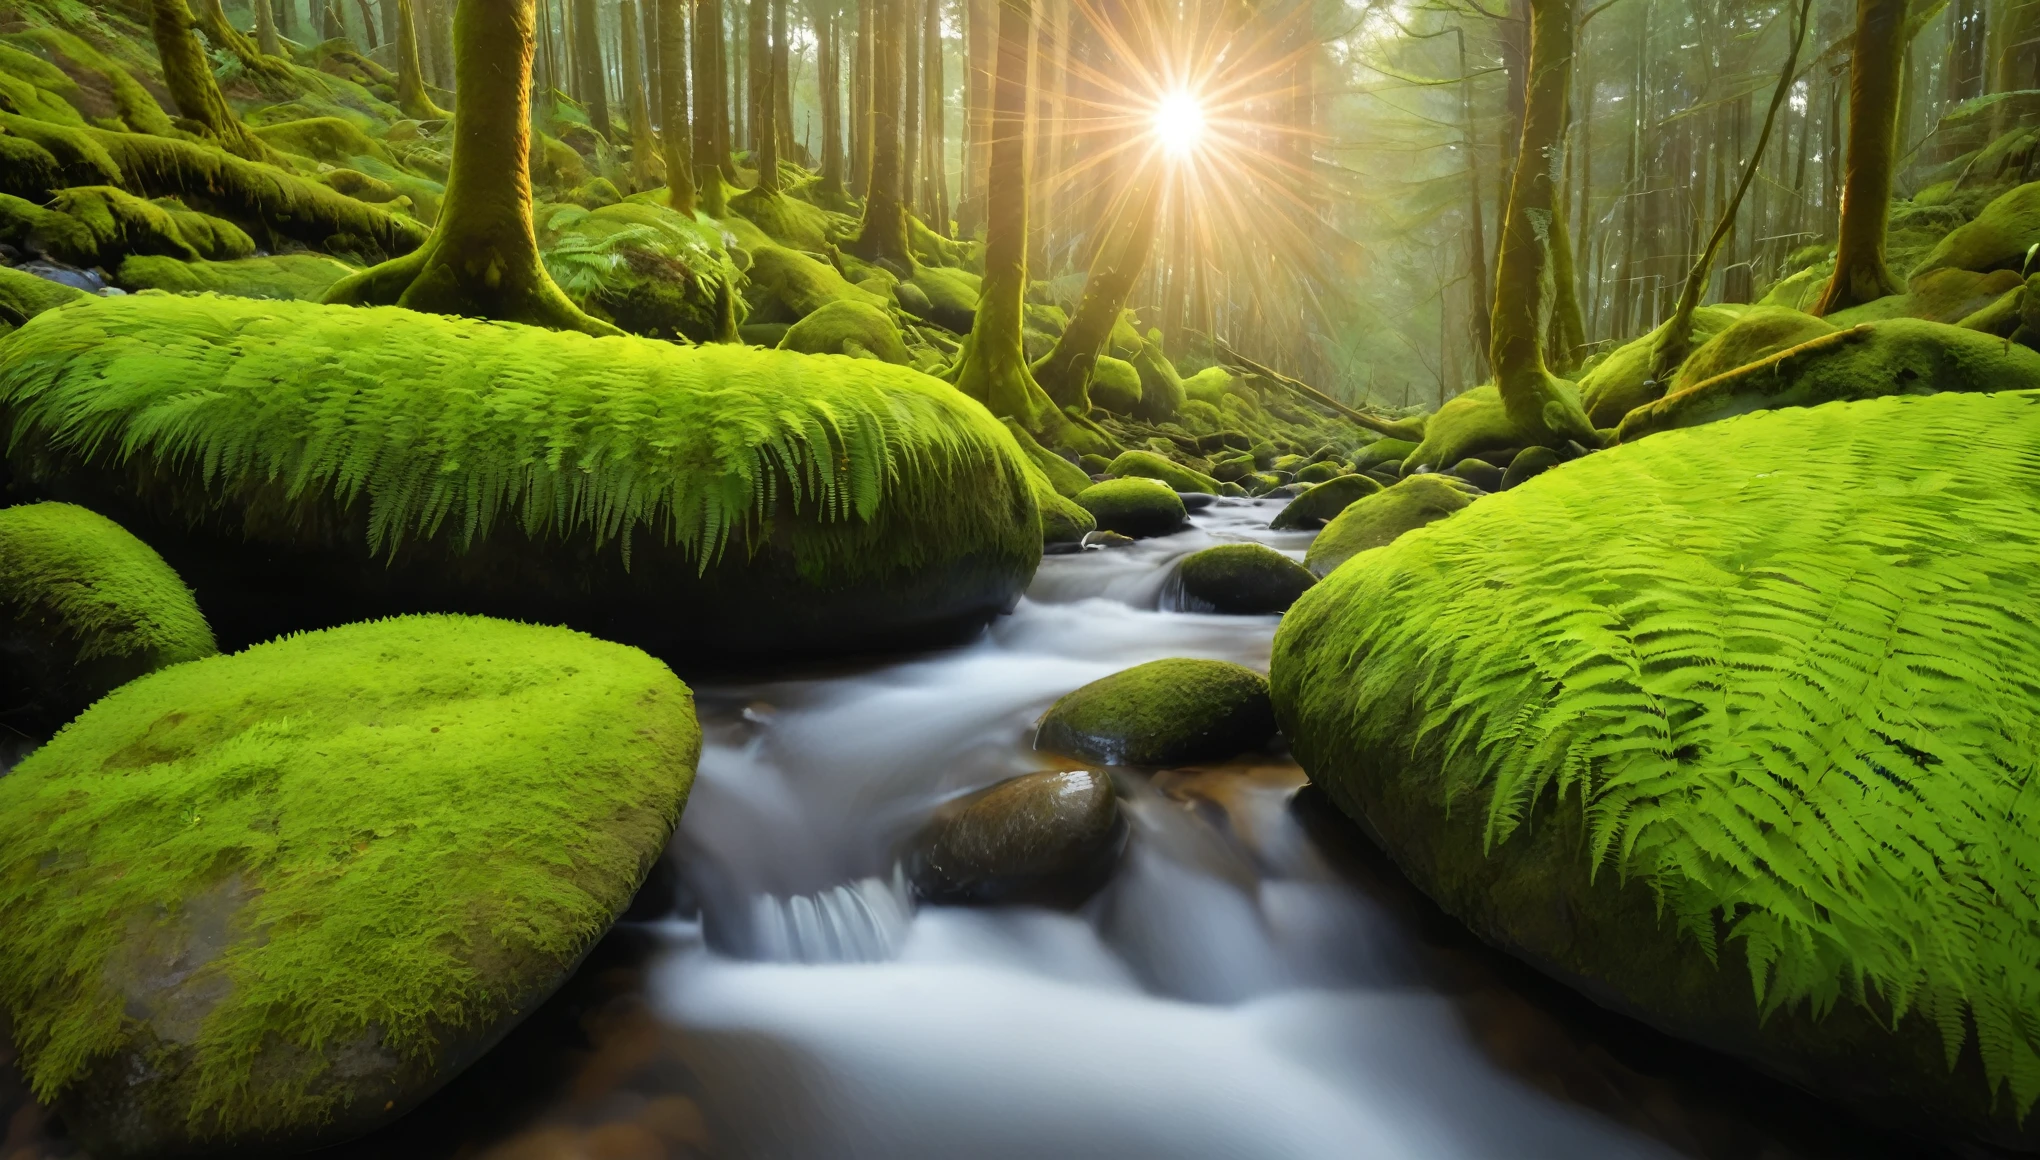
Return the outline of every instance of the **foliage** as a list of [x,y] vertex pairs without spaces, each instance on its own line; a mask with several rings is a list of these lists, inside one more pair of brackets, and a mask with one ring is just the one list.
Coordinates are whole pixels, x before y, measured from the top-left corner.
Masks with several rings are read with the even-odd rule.
[[2029,532],[2040,493],[2040,413],[2032,393],[1896,398],[1778,411],[1660,436],[1571,463],[1340,568],[1302,600],[1278,633],[1273,677],[1293,742],[1317,779],[1400,778],[1424,801],[1481,830],[1496,859],[1539,802],[1578,812],[1592,841],[1577,854],[1602,872],[1646,880],[1699,954],[1737,942],[1762,1011],[1805,1003],[1816,1017],[1848,1001],[1893,1024],[1914,1010],[1939,1026],[1951,1069],[1972,1020],[1989,1083],[2027,1110],[2040,1092],[2040,896],[2034,753],[2040,732],[2040,629],[2032,616],[2040,548]]
[[562,630],[461,617],[408,617],[292,637],[144,677],[102,702],[0,781],[0,995],[12,1020],[24,1070],[39,1097],[50,1100],[137,1031],[119,984],[123,944],[192,899],[236,879],[247,895],[213,961],[196,966],[221,988],[194,1042],[197,1101],[187,1114],[198,1132],[297,1126],[335,1111],[321,1084],[326,1049],[374,1029],[382,1046],[405,1057],[430,1056],[443,1029],[485,1026],[519,1009],[533,983],[554,984],[621,912],[670,835],[686,797],[700,743],[689,691],[662,665],[636,650]]
[[138,673],[214,654],[214,639],[189,590],[154,551],[109,519],[71,504],[37,503],[0,509],[0,624],[13,630],[0,635],[17,637],[25,631],[44,639],[65,641],[69,661],[85,662],[106,658],[135,661]]
[[239,297],[317,302],[334,283],[354,271],[337,259],[310,253],[295,253],[222,262],[188,262],[161,256],[132,256],[120,262],[114,280],[127,291],[154,289],[178,293],[210,292]]

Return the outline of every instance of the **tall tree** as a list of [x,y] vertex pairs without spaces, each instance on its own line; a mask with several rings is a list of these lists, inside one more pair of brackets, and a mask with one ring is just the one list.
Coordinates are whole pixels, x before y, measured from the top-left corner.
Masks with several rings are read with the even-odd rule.
[[688,118],[687,89],[688,33],[685,14],[690,0],[655,0],[658,7],[657,22],[661,105],[660,132],[663,145],[669,208],[691,218],[696,211],[696,191],[692,145],[695,131]]
[[257,35],[257,47],[262,54],[270,56],[282,56],[282,48],[272,7],[271,0],[253,0],[255,14]]
[[923,33],[924,81],[923,136],[921,211],[924,218],[939,234],[949,233],[945,155],[945,108],[944,59],[941,17],[941,0],[926,0]]
[[397,0],[397,19],[394,31],[398,79],[396,90],[398,106],[405,116],[419,120],[444,119],[448,114],[436,105],[427,91],[424,83],[412,0]]
[[965,52],[966,78],[965,147],[961,167],[961,185],[957,215],[959,232],[966,238],[975,235],[982,228],[987,177],[989,166],[990,115],[993,84],[992,70],[996,0],[964,0],[966,41]]
[[1102,354],[1140,275],[1146,270],[1161,217],[1161,207],[1167,182],[1166,173],[1158,168],[1129,187],[1115,225],[1097,251],[1076,312],[1050,352],[1031,368],[1035,378],[1055,404],[1083,413],[1089,410],[1088,387],[1097,359]]
[[[912,267],[902,183],[900,106],[902,95],[901,28],[900,9],[911,0],[870,0],[868,10],[873,14],[872,125],[872,160],[865,209],[858,238],[853,242],[853,251],[868,260],[890,262],[904,270]],[[1023,65],[1026,57],[1024,45],[1021,54]],[[1020,81],[1024,95],[1025,78]]]
[[1886,238],[1894,176],[1908,0],[1859,0],[1851,57],[1847,151],[1835,269],[1812,313],[1824,315],[1903,291],[1903,285],[1886,263]]
[[920,8],[919,0],[894,0],[894,13],[902,65],[901,115],[903,144],[901,156],[900,193],[902,203],[911,209],[918,196],[917,177],[922,146],[920,114],[922,110]]
[[167,86],[180,115],[198,126],[206,136],[229,152],[247,159],[287,166],[283,159],[239,120],[228,105],[213,75],[211,62],[196,34],[197,20],[184,0],[151,0],[151,28]]
[[695,189],[699,210],[718,219],[727,214],[724,187],[725,168],[729,163],[728,152],[727,107],[721,57],[723,15],[720,0],[696,0],[692,28],[694,76],[693,113]]
[[769,33],[770,0],[747,0],[746,17],[747,129],[746,144],[753,151],[753,165],[762,151],[766,128],[771,122],[774,106],[771,96],[771,79]]
[[873,26],[876,7],[882,0],[860,0],[854,47],[851,92],[850,180],[852,192],[861,197],[868,194],[873,152]]
[[[596,0],[572,0],[573,7],[574,43],[578,96],[588,111],[593,128],[604,140],[612,140],[613,129],[608,102],[606,69],[604,62]],[[456,58],[456,73],[458,77],[458,62]]]
[[431,236],[417,251],[342,279],[328,291],[326,302],[358,305],[392,304],[422,311],[517,322],[600,335],[620,333],[613,327],[585,314],[557,287],[540,261],[533,227],[528,163],[530,79],[534,44],[534,0],[458,0],[453,35],[457,45],[453,152],[443,203]]
[[774,94],[775,61],[779,46],[764,40],[768,23],[777,23],[779,35],[784,36],[782,0],[751,0],[752,32],[762,42],[754,46],[751,59],[753,69],[752,92],[752,139],[758,176],[755,188],[762,193],[775,194],[780,192],[778,110],[778,102]]
[[845,164],[842,126],[840,15],[832,9],[818,14],[816,22],[820,113],[823,121],[821,171],[821,190],[830,201],[839,201],[845,193]]

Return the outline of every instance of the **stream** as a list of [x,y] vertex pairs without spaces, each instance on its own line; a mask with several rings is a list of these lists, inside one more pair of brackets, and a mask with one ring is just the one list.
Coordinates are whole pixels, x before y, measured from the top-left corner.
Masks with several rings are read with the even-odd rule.
[[[1193,530],[1123,548],[1046,558],[1025,600],[970,646],[744,684],[694,679],[706,739],[699,774],[664,876],[559,994],[490,1056],[401,1123],[334,1153],[355,1156],[590,1158],[720,1157],[798,1160],[1065,1158],[1829,1157],[1934,1154],[1862,1129],[1803,1095],[1606,1014],[1478,944],[1413,891],[1279,752],[1168,772],[1112,771],[1132,833],[1115,878],[1077,912],[913,906],[895,871],[899,850],[939,802],[1020,773],[1075,766],[1031,749],[1032,723],[1062,693],[1133,664],[1167,656],[1219,657],[1265,670],[1276,619],[1161,611],[1172,561],[1214,543],[1253,538],[1300,558],[1311,534],[1269,532],[1275,501],[1222,501],[1195,516]],[[0,1160],[75,1154],[5,1068],[0,1083]]]

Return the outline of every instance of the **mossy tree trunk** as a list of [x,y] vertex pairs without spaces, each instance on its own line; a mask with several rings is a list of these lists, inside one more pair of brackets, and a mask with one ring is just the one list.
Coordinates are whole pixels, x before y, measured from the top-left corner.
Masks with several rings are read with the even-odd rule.
[[1538,444],[1558,446],[1575,439],[1590,443],[1598,441],[1576,397],[1554,379],[1543,360],[1543,344],[1552,226],[1556,213],[1556,178],[1573,52],[1574,0],[1531,0],[1529,53],[1523,125],[1503,226],[1492,315],[1490,359],[1503,405],[1524,446]]
[[726,99],[720,68],[720,53],[722,12],[720,0],[696,0],[691,31],[694,73],[693,155],[697,206],[701,211],[719,219],[727,213],[724,191],[723,168],[728,162],[725,131]]
[[773,50],[771,54],[772,91],[775,113],[774,121],[778,154],[782,157],[794,156],[793,126],[789,48],[786,38],[787,20],[787,0],[773,0],[772,20],[773,26]]
[[1893,184],[1908,0],[1858,0],[1856,29],[1851,52],[1847,147],[1835,271],[1811,313],[1821,316],[1903,291],[1904,287],[1887,265],[1885,246]]
[[1031,368],[1036,380],[1059,407],[1074,407],[1081,413],[1089,410],[1088,386],[1098,357],[1104,354],[1112,332],[1136,284],[1147,267],[1159,225],[1166,178],[1162,172],[1147,175],[1128,195],[1112,238],[1098,249],[1076,313],[1050,352]]
[[763,147],[763,131],[772,108],[769,33],[769,0],[747,0],[745,12],[745,47],[747,116],[745,141],[751,152],[754,167]]
[[945,155],[945,110],[944,59],[941,20],[941,0],[926,0],[923,24],[923,53],[926,78],[924,83],[922,185],[921,203],[924,219],[939,234],[947,236],[950,230]]
[[983,223],[985,181],[988,165],[992,49],[991,0],[965,0],[965,58],[966,72],[965,147],[963,152],[960,196],[956,214],[958,233],[965,238],[973,236]]
[[871,27],[876,0],[868,0],[858,6],[857,25],[852,47],[851,104],[849,119],[849,180],[851,191],[859,197],[865,196],[869,189],[872,146],[871,138],[872,122],[872,46]]
[[842,125],[839,26],[839,16],[833,12],[827,12],[817,21],[818,67],[820,83],[820,110],[823,122],[823,153],[820,173],[822,190],[833,197],[840,197],[845,191],[845,163]]
[[[781,188],[779,169],[780,149],[779,103],[776,94],[776,78],[781,74],[785,32],[783,0],[775,0],[769,6],[771,38],[765,46],[763,75],[754,82],[753,89],[757,99],[755,110],[757,122],[754,132],[758,178],[756,189],[768,194],[777,194]],[[765,0],[754,0],[754,10],[766,9]]]
[[394,31],[398,81],[396,86],[397,104],[406,117],[421,120],[444,119],[449,115],[433,101],[425,86],[414,10],[412,0],[397,0],[397,19]]
[[1741,203],[1760,166],[1779,111],[1791,89],[1808,22],[1811,0],[1801,0],[1792,26],[1790,46],[1757,140],[1746,161],[1738,184],[1719,217],[1705,247],[1688,274],[1677,305],[1653,347],[1651,378],[1659,383],[1668,383],[1692,351],[1693,318],[1708,282],[1714,261],[1736,220]]
[[687,0],[653,0],[658,6],[657,16],[661,85],[661,130],[670,208],[691,218],[696,210],[696,191],[693,165],[692,144],[696,128],[690,124],[687,112]]
[[[901,112],[903,72],[899,10],[910,0],[872,0],[866,10],[872,27],[871,114],[871,155],[870,176],[860,234],[852,246],[853,252],[868,260],[890,262],[904,269],[911,269],[906,210],[902,197]],[[1020,20],[1030,20],[1024,1]],[[1024,101],[1026,79],[1020,78]],[[1024,254],[1021,290],[1024,294]],[[1024,223],[1025,204],[1019,209]]]
[[288,168],[282,157],[251,132],[231,111],[213,75],[210,61],[195,32],[198,22],[185,0],[152,0],[151,28],[162,65],[164,80],[180,115],[203,134],[234,155]]
[[645,87],[646,72],[640,33],[641,23],[635,0],[621,0],[620,15],[623,67],[623,93],[630,122],[632,153],[630,173],[633,191],[642,191],[657,185],[660,160],[651,125],[651,115]]
[[1553,294],[1551,314],[1547,332],[1546,358],[1548,368],[1560,374],[1567,374],[1577,366],[1579,353],[1586,344],[1583,319],[1578,297],[1573,249],[1566,200],[1561,198],[1555,205],[1550,234],[1550,268]]
[[[596,0],[572,0],[576,75],[580,98],[586,106],[593,128],[606,140],[612,139],[613,127],[609,109]],[[455,69],[458,83],[459,63],[456,58]],[[460,18],[456,8],[456,22]]]
[[455,111],[452,162],[440,215],[426,244],[410,254],[343,279],[328,292],[327,303],[393,304],[421,311],[516,322],[603,335],[620,333],[615,328],[583,313],[554,283],[540,261],[533,228],[528,164],[530,79],[534,41],[534,0],[460,0],[455,11]]
[[275,57],[281,57],[283,51],[272,6],[272,0],[253,0],[256,20],[257,48],[262,54]]

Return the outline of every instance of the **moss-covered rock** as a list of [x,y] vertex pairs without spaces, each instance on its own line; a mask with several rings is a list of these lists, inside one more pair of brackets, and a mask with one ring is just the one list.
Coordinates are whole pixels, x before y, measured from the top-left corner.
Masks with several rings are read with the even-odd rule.
[[1629,413],[1619,428],[1619,438],[1626,443],[1659,431],[1714,422],[1751,411],[1902,394],[2040,389],[2040,353],[1970,329],[1913,319],[1896,319],[1853,327],[1807,341],[1728,374],[1718,376]]
[[1350,503],[1324,527],[1307,550],[1305,564],[1316,576],[1326,576],[1356,554],[1390,543],[1405,533],[1443,519],[1467,507],[1473,499],[1460,481],[1448,475],[1429,473],[1407,477],[1394,485]]
[[824,252],[831,245],[830,216],[828,212],[810,202],[778,192],[751,189],[729,199],[729,209],[750,221],[776,243],[794,250]]
[[1564,461],[1558,453],[1546,447],[1531,447],[1519,452],[1510,462],[1501,480],[1501,490],[1507,490],[1513,488],[1557,466]]
[[88,296],[81,290],[10,268],[0,267],[0,336],[46,310]]
[[894,646],[968,630],[1008,606],[1031,576],[1041,551],[1039,516],[1023,457],[1004,426],[941,381],[873,360],[829,359],[726,345],[691,348],[628,337],[602,338],[411,312],[219,298],[144,295],[86,302],[39,316],[0,345],[0,414],[6,415],[16,483],[103,510],[159,549],[197,590],[223,639],[238,642],[401,611],[468,611],[573,626],[670,655],[716,650],[758,655]]
[[1232,372],[1222,366],[1212,366],[1204,369],[1191,376],[1180,380],[1186,401],[1193,400],[1216,406],[1230,393],[1238,379]]
[[1399,463],[1417,448],[1418,444],[1413,441],[1391,438],[1382,438],[1369,443],[1354,455],[1352,462],[1355,471],[1366,471],[1385,464]]
[[1137,538],[1166,535],[1181,529],[1187,523],[1187,512],[1180,497],[1164,482],[1142,477],[1128,477],[1092,484],[1074,497],[1076,503],[1094,516],[1097,528]]
[[1985,307],[2008,291],[2022,284],[2023,280],[2016,269],[2001,269],[1983,274],[1949,266],[1928,272],[1913,280],[1905,293],[1886,297],[1826,316],[1826,321],[1838,328],[1892,318],[1908,317],[1953,324]]
[[336,166],[348,165],[357,157],[373,157],[386,162],[392,160],[383,146],[350,121],[339,117],[317,117],[269,124],[253,129],[255,135],[279,151]]
[[1908,275],[1909,282],[1936,270],[1952,268],[1982,273],[1998,270],[2020,271],[2029,249],[2040,240],[2040,181],[2017,186],[1991,201],[1975,219],[1948,233]]
[[545,206],[535,215],[543,259],[551,278],[583,309],[637,335],[704,342],[722,340],[736,317],[733,286],[742,278],[726,246],[722,230],[711,219],[686,217],[663,205],[623,202],[589,211],[576,206]]
[[1174,610],[1245,615],[1281,614],[1317,580],[1314,574],[1291,558],[1263,544],[1244,542],[1214,546],[1181,558],[1164,590],[1164,605]]
[[1093,404],[1120,415],[1134,415],[1141,407],[1143,383],[1139,373],[1131,363],[1105,354],[1096,360],[1088,390]]
[[1294,482],[1309,484],[1318,484],[1337,478],[1346,473],[1343,465],[1335,462],[1321,461],[1304,465],[1294,473]]
[[1277,729],[1265,676],[1243,666],[1216,660],[1170,658],[1135,666],[1081,687],[1058,700],[1039,723],[1034,747],[1107,764],[1166,765],[1223,760],[1266,745]]
[[[1618,347],[1578,379],[1581,405],[1596,428],[1613,428],[1630,411],[1663,396],[1666,384],[1652,382],[1650,375],[1656,343],[1664,328],[1660,326],[1642,337]],[[1737,320],[1748,307],[1732,304],[1700,307],[1694,312],[1692,342],[1696,352]]]
[[1164,354],[1158,331],[1151,331],[1149,340],[1130,361],[1138,373],[1141,385],[1140,402],[1133,414],[1149,423],[1166,423],[1175,420],[1187,397],[1177,369]]
[[409,617],[302,635],[159,672],[119,689],[0,780],[0,990],[27,1078],[95,1156],[297,1152],[357,1135],[403,1115],[488,1048],[559,985],[626,906],[667,843],[688,793],[700,742],[689,692],[665,666],[636,650],[567,631],[465,617]]
[[903,341],[898,327],[884,311],[863,302],[838,301],[827,304],[790,326],[777,345],[780,349],[809,354],[836,354],[879,359],[886,362],[905,365],[912,361]]
[[834,267],[800,252],[774,245],[751,248],[752,265],[748,271],[749,287],[746,292],[753,322],[795,322],[831,302],[842,300],[861,302],[883,310],[890,306],[887,298],[849,283]]
[[67,263],[82,266],[115,265],[127,254],[163,255],[187,260],[246,258],[255,252],[254,242],[234,224],[190,211],[176,201],[150,202],[109,186],[82,186],[61,191],[47,208],[0,193],[0,239],[23,249],[47,253]]
[[1742,1057],[1883,1120],[1957,1130],[2027,1151],[2040,1144],[2040,1034],[2029,1019],[2040,991],[2040,900],[2025,869],[2040,859],[2032,739],[2040,733],[2040,542],[2030,532],[2040,505],[2040,408],[2029,393],[1886,398],[1741,416],[1704,431],[1675,431],[1580,460],[1343,567],[1298,602],[1277,633],[1272,674],[1284,728],[1310,777],[1373,834],[1420,887],[1481,935],[1613,1008]]
[[1315,485],[1295,497],[1271,520],[1270,527],[1275,530],[1313,530],[1321,527],[1358,500],[1383,490],[1382,484],[1364,474],[1342,475]]
[[1133,450],[1122,453],[1113,459],[1107,470],[1112,475],[1153,479],[1165,483],[1174,491],[1213,494],[1217,493],[1217,481],[1153,451]]
[[60,503],[38,503],[0,509],[0,721],[31,735],[47,734],[114,689],[151,671],[215,653],[214,639],[189,590],[158,554],[113,522],[84,508]]
[[973,325],[981,288],[981,278],[967,271],[938,265],[922,265],[915,270],[910,283],[927,298],[928,308],[924,318],[958,334],[968,333]]
[[189,262],[162,256],[135,256],[122,260],[115,274],[116,285],[131,291],[155,289],[176,293],[214,293],[238,297],[319,302],[334,283],[354,272],[353,268],[333,258],[309,253],[294,253],[221,262]]
[[920,898],[939,903],[977,903],[1073,906],[1090,896],[1109,878],[1127,834],[1110,778],[1093,770],[1024,774],[944,805],[918,836],[908,857],[909,875]]
[[[1833,332],[1837,327],[1821,319],[1790,308],[1775,306],[1753,306],[1695,350],[1681,366],[1671,385],[1671,391],[1683,390],[1716,375],[1744,366],[1805,341]],[[1601,426],[1613,426],[1621,420],[1618,414],[1611,423],[1596,423]]]
[[[1485,384],[1454,397],[1425,420],[1423,441],[1402,460],[1404,474],[1420,467],[1446,469],[1466,458],[1503,449],[1519,449],[1551,437],[1541,424],[1520,424],[1504,405],[1497,387]],[[1573,383],[1553,379],[1557,392],[1575,393]]]

